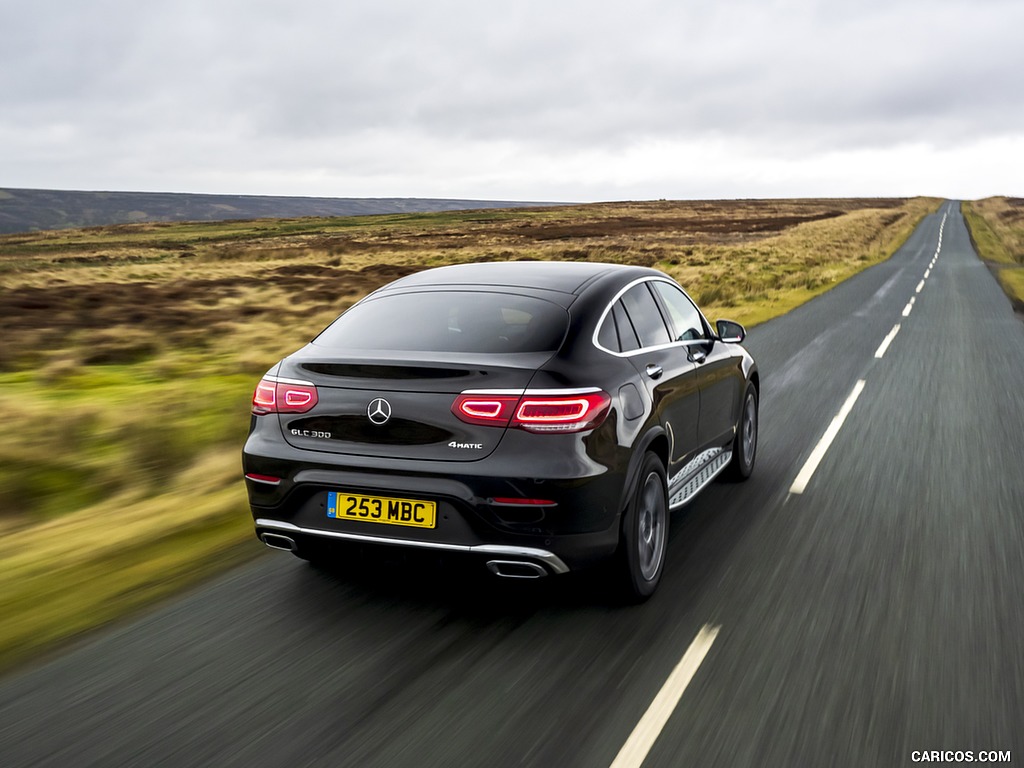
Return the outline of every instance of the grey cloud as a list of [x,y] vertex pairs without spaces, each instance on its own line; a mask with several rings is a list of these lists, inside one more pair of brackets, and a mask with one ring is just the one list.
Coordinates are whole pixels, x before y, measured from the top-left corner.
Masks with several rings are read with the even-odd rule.
[[507,143],[539,156],[626,151],[640,142],[726,140],[770,146],[774,156],[798,159],[802,153],[881,148],[922,140],[942,147],[986,137],[1020,137],[1024,104],[1014,96],[1024,57],[1017,38],[1024,25],[1024,8],[1015,2],[920,1],[868,2],[678,2],[649,0],[625,3],[523,0],[514,4],[442,0],[433,3],[387,0],[366,4],[305,0],[292,3],[172,0],[159,5],[115,0],[47,0],[18,7],[4,0],[0,22],[10,43],[0,47],[0,129],[2,166],[19,174],[11,182],[31,187],[32,166],[58,174],[58,159],[102,177],[105,166],[130,179],[132,164],[156,180],[170,168],[203,167],[244,184],[258,167],[309,174],[379,173],[400,178],[392,158],[416,162],[412,148]]

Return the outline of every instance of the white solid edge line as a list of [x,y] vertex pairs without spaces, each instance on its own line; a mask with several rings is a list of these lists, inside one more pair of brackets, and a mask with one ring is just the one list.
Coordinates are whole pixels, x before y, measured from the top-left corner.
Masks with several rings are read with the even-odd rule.
[[865,380],[858,380],[851,393],[808,458],[790,489],[790,494],[802,494],[820,462],[841,428],[845,420],[862,391],[865,385]]
[[683,693],[707,654],[719,631],[719,627],[704,625],[662,687],[612,763],[610,768],[639,768],[680,700]]
[[[884,356],[885,352],[899,331],[900,329],[900,324],[896,324],[887,336],[883,340],[874,355],[876,359],[880,359]],[[910,307],[909,303],[904,310],[904,316],[909,315],[911,307]]]

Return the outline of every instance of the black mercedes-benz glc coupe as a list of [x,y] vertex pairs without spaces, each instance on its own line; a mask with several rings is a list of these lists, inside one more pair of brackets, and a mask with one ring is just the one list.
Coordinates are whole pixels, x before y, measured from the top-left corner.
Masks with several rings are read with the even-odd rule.
[[243,453],[244,473],[257,536],[268,545],[317,562],[340,556],[332,544],[346,542],[432,550],[476,557],[499,577],[536,578],[614,560],[625,594],[640,601],[654,592],[663,571],[670,511],[688,502],[720,473],[744,480],[753,470],[757,446],[759,378],[755,362],[740,344],[746,334],[739,324],[722,320],[712,327],[681,287],[664,273],[641,267],[583,262],[504,262],[441,267],[399,279],[360,300],[303,348],[279,362],[261,379],[253,395],[251,429]]

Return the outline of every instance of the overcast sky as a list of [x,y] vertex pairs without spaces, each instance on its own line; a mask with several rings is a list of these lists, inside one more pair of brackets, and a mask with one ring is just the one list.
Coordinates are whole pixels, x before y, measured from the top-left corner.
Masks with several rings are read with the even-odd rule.
[[628,3],[593,0],[291,0],[279,2],[260,0],[0,0],[0,187],[362,197],[399,196],[551,201],[687,198],[932,195],[970,199],[1001,194],[1024,196],[1024,3],[1019,0],[632,0]]

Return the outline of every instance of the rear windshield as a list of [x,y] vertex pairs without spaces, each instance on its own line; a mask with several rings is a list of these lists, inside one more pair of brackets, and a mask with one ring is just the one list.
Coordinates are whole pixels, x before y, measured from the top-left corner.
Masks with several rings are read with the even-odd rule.
[[534,297],[495,292],[438,291],[384,295],[364,301],[343,314],[314,340],[315,345],[336,349],[381,350],[410,350],[430,352],[504,353],[519,352],[550,352],[557,349],[567,329],[568,315],[564,309],[553,303]]

